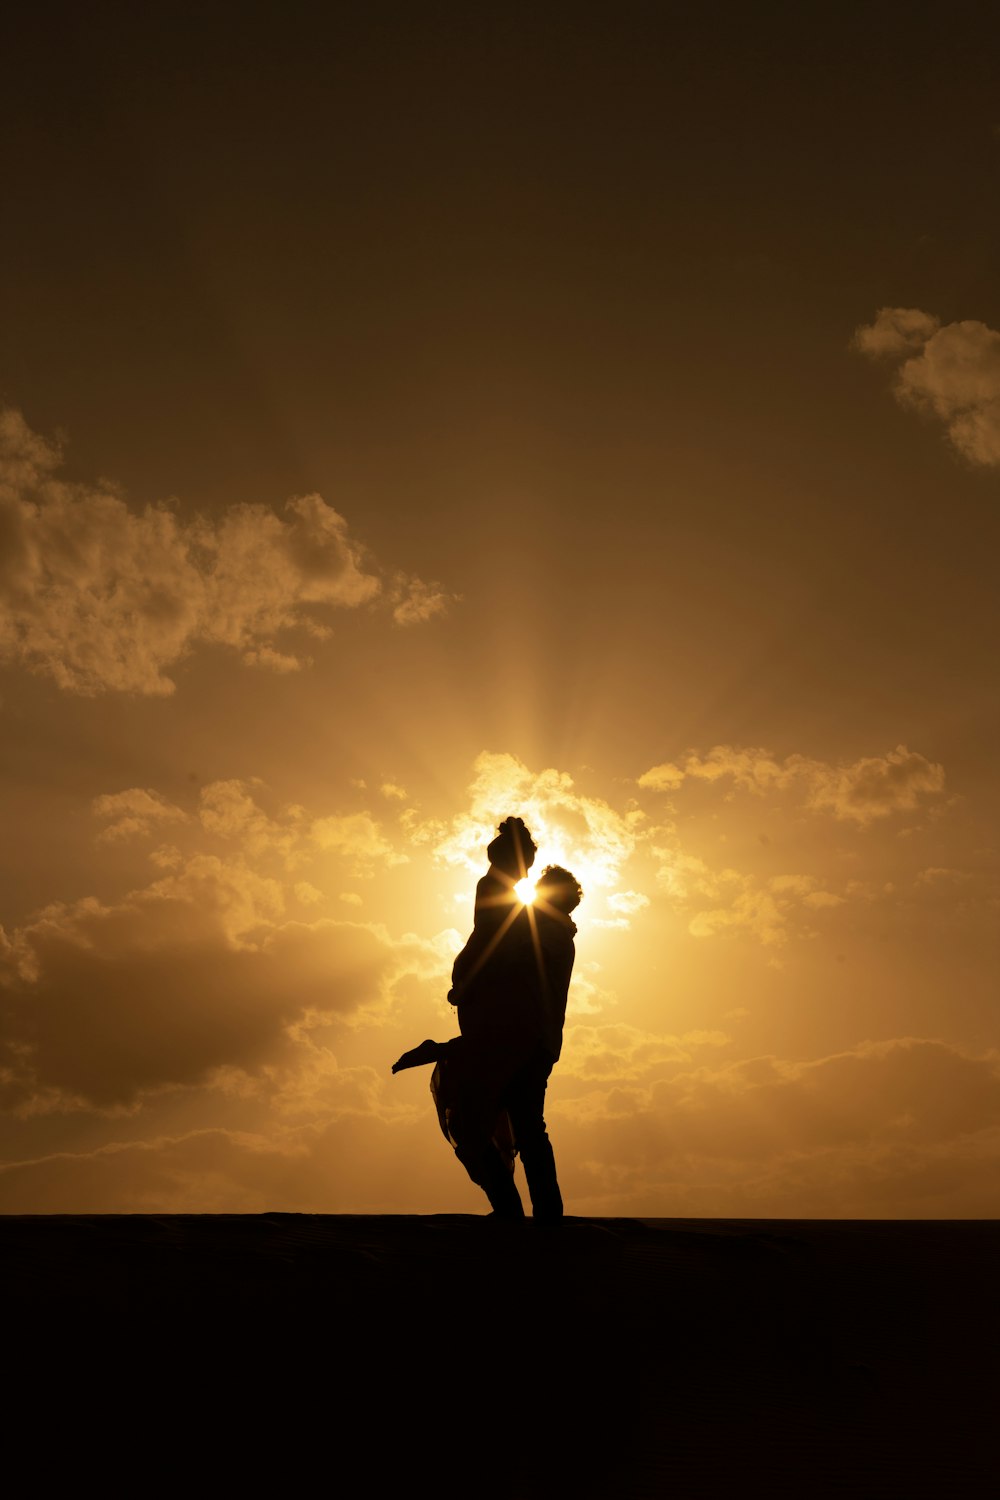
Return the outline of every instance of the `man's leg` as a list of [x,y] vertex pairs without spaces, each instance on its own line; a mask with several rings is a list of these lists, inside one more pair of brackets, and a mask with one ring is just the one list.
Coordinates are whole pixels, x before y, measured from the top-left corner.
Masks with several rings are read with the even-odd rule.
[[527,1180],[534,1219],[545,1222],[553,1222],[563,1218],[563,1204],[558,1184],[553,1150],[547,1135],[544,1119],[544,1103],[547,1080],[552,1066],[552,1059],[548,1054],[540,1053],[519,1070],[504,1093],[503,1100],[510,1115],[516,1145],[519,1151]]

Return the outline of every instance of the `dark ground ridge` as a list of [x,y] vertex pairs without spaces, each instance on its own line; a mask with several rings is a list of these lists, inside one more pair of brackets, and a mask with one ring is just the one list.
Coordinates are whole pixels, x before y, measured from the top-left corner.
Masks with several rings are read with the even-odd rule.
[[78,1476],[110,1455],[148,1489],[190,1483],[288,1487],[319,1468],[327,1482],[363,1483],[374,1494],[443,1484],[486,1496],[728,1496],[737,1487],[789,1495],[952,1496],[991,1493],[1000,1474],[993,1435],[1000,1390],[1000,1221],[569,1219],[556,1228],[461,1215],[69,1215],[0,1217],[5,1341],[16,1387],[14,1424],[47,1478]]

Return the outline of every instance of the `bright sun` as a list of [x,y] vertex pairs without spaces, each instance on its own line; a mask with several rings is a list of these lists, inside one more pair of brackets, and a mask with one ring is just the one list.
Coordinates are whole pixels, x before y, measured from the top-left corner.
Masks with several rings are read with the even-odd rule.
[[534,901],[536,893],[535,888],[535,883],[531,878],[527,876],[516,883],[514,888],[518,898],[523,905],[529,905]]

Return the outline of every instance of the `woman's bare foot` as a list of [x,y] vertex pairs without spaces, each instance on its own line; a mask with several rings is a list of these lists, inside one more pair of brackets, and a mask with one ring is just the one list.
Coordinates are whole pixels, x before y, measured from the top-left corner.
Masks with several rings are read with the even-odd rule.
[[430,1064],[438,1061],[442,1054],[445,1044],[439,1043],[431,1039],[427,1039],[417,1046],[404,1053],[392,1066],[391,1070],[393,1074],[406,1069]]

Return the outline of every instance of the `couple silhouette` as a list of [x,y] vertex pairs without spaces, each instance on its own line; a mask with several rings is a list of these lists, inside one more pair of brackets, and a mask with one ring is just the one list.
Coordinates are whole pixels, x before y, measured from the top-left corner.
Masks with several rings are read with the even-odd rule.
[[456,1006],[460,1035],[444,1042],[427,1040],[399,1057],[391,1072],[434,1063],[431,1087],[441,1128],[472,1181],[485,1191],[495,1217],[507,1220],[524,1219],[523,1205],[513,1177],[515,1156],[521,1157],[535,1221],[554,1223],[564,1216],[553,1152],[543,1117],[547,1080],[560,1053],[568,990],[574,962],[576,927],[571,917],[583,894],[574,876],[560,866],[548,866],[537,881],[532,901],[524,903],[515,888],[534,863],[537,848],[521,817],[507,817],[487,850],[490,866],[476,889],[473,931],[454,963],[449,1001]]

